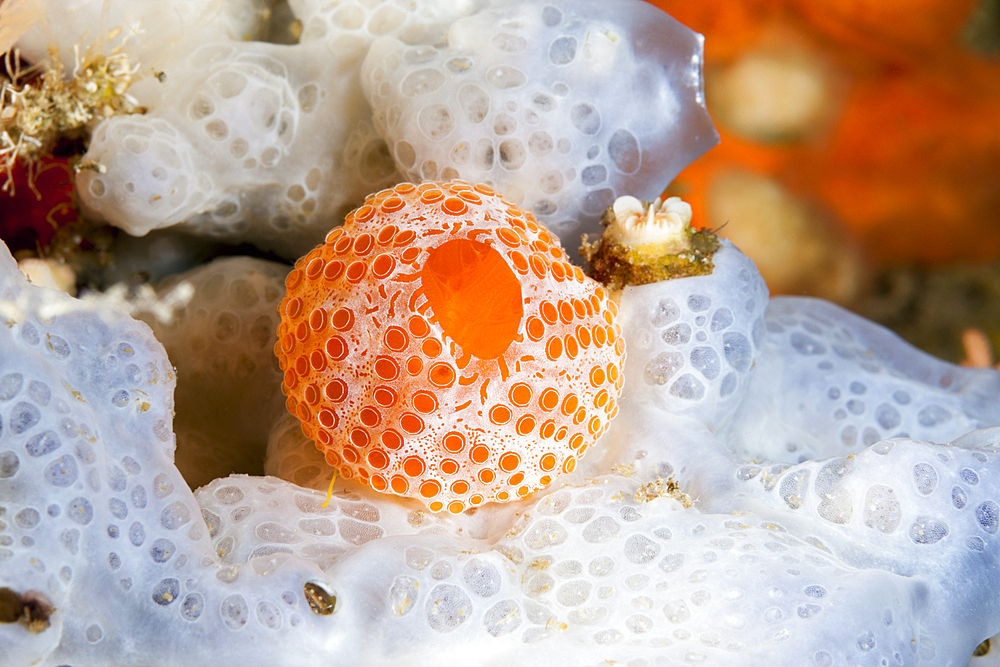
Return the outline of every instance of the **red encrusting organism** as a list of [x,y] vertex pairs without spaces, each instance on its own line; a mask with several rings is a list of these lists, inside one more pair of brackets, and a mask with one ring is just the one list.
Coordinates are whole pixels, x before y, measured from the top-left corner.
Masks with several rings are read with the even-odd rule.
[[304,430],[343,477],[360,479],[377,491],[422,499],[432,511],[459,512],[488,501],[510,501],[528,496],[564,472],[574,471],[577,460],[604,432],[616,412],[625,350],[615,306],[602,287],[569,262],[557,239],[524,212],[485,186],[454,181],[446,183],[402,184],[368,197],[322,244],[300,260],[287,278],[276,352],[285,375],[283,385],[289,410],[300,418]]

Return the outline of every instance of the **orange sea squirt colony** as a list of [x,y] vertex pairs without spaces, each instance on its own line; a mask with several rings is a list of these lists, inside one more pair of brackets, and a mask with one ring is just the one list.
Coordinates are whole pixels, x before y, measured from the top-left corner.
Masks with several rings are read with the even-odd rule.
[[322,244],[300,260],[287,278],[276,350],[284,374],[283,387],[289,409],[300,418],[303,430],[344,478],[358,478],[377,491],[422,499],[432,511],[459,512],[485,502],[521,499],[575,468],[577,460],[605,431],[616,413],[625,351],[615,307],[603,288],[570,263],[558,240],[527,214],[485,186],[454,181],[446,183],[401,184],[368,197]]

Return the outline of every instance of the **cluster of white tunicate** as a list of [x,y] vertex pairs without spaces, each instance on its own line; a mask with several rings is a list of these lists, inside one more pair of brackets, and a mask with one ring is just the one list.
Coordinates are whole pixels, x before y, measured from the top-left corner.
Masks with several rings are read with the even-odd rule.
[[[87,303],[25,283],[8,254],[0,264],[4,357],[0,361],[0,586],[48,622],[30,632],[25,623],[0,623],[0,658],[12,665],[194,664],[299,664],[302,656],[362,665],[439,664],[442,655],[459,662],[573,665],[684,663],[751,665],[767,660],[824,665],[943,664],[965,660],[979,641],[1000,630],[994,562],[1000,522],[1000,428],[979,430],[943,446],[925,441],[941,426],[901,412],[910,437],[882,440],[842,457],[840,433],[811,430],[820,458],[796,464],[741,459],[727,449],[753,419],[764,425],[756,439],[783,438],[801,414],[777,400],[796,391],[806,400],[805,378],[825,377],[824,357],[805,368],[792,334],[808,332],[814,346],[845,338],[866,352],[838,357],[862,365],[835,367],[838,382],[867,382],[867,394],[905,390],[918,402],[946,405],[959,418],[991,421],[985,401],[1000,396],[995,370],[963,370],[920,356],[891,334],[812,301],[766,302],[766,291],[750,261],[726,244],[711,275],[627,289],[620,299],[631,354],[618,418],[577,471],[525,500],[457,515],[430,515],[419,502],[381,495],[350,480],[327,486],[321,456],[286,415],[272,430],[267,469],[293,479],[236,475],[213,481],[193,495],[171,460],[173,370],[151,330],[99,301]],[[229,258],[173,282],[161,295],[192,340],[185,353],[207,373],[227,342],[253,332],[258,311],[281,272],[257,261]],[[680,351],[679,363],[646,370],[666,349]],[[680,323],[690,327],[690,337],[664,334]],[[187,303],[176,294],[185,281],[192,285]],[[813,317],[831,332],[815,331]]]
[[363,99],[352,93],[352,80],[335,67],[324,67],[325,47],[317,43],[293,46],[259,43],[218,42],[204,45],[173,65],[163,85],[169,92],[155,110],[143,117],[116,117],[104,122],[95,133],[85,160],[101,167],[82,171],[77,181],[83,204],[91,214],[108,219],[135,235],[180,223],[197,232],[231,241],[248,240],[290,256],[301,254],[321,240],[324,233],[368,192],[393,182],[398,178],[381,139],[375,134]]
[[[221,258],[158,282],[153,296],[141,289],[122,303],[133,316],[147,323],[170,357],[179,382],[175,397],[177,448],[175,462],[192,489],[234,472],[261,474],[269,429],[285,408],[280,388],[282,375],[273,352],[279,318],[277,307],[284,293],[284,279],[289,267],[279,263],[246,257]],[[118,290],[111,290],[105,297],[89,297],[97,301],[118,299]]]
[[[82,31],[101,32],[106,22],[121,22],[130,38],[118,45],[139,64],[138,81],[129,91],[144,108],[144,114],[109,118],[97,125],[76,182],[84,212],[136,235],[173,225],[228,241],[247,241],[290,258],[304,254],[369,193],[401,180],[457,177],[489,183],[545,221],[575,250],[581,231],[594,231],[601,211],[620,193],[654,199],[682,167],[718,140],[703,104],[701,85],[701,37],[642,0],[519,2],[481,0],[359,1],[330,3],[300,0],[288,3],[302,31],[296,45],[248,41],[268,33],[266,7],[187,0],[167,18],[158,3],[139,3],[101,17],[99,0],[89,0],[69,8],[56,1],[47,8],[50,22],[64,27],[49,34],[58,50],[69,53]],[[25,41],[28,55],[40,57],[37,33]],[[75,17],[73,23],[58,20],[63,9]]]
[[[409,45],[389,37],[375,41],[365,60],[361,74],[366,96],[375,112],[376,127],[385,138],[402,173],[411,180],[457,178],[492,183],[516,204],[530,210],[574,248],[581,230],[594,231],[597,219],[618,195],[629,193],[652,200],[690,159],[714,143],[716,137],[707,117],[699,118],[700,83],[688,68],[699,56],[699,38],[653,7],[631,7],[627,13],[615,3],[554,1],[549,3],[502,3],[453,22],[444,45]],[[646,31],[657,35],[639,48],[635,40]],[[682,66],[663,68],[664,62],[676,62]],[[685,126],[683,136],[674,130]]]

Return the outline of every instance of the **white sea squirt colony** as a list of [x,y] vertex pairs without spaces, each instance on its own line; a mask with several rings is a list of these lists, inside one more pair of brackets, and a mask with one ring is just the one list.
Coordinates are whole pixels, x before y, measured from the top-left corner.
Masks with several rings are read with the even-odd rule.
[[[16,666],[313,665],[670,665],[674,664],[963,665],[980,641],[1000,631],[997,554],[1000,509],[1000,373],[950,365],[919,352],[883,328],[817,299],[769,297],[753,262],[724,241],[710,274],[623,288],[608,326],[627,348],[617,415],[576,468],[520,501],[482,504],[464,513],[432,512],[418,499],[381,494],[356,480],[337,479],[326,503],[332,469],[284,404],[274,353],[285,265],[248,258],[221,259],[129,296],[115,290],[81,299],[28,283],[5,248],[0,253],[0,566],[0,664]],[[333,218],[401,177],[484,181],[550,223],[569,245],[618,194],[653,200],[675,172],[715,140],[700,95],[700,38],[638,2],[291,2],[304,30],[297,46],[245,41],[267,27],[244,19],[250,4],[181,3],[212,30],[186,33],[185,12],[162,12],[163,3],[135,4],[132,16],[113,7],[107,20],[147,30],[125,44],[167,75],[134,91],[150,113],[106,120],[96,130],[78,188],[88,210],[136,234],[178,223],[191,231],[258,243],[293,258],[324,238]],[[52,2],[49,35],[66,52],[75,37],[67,27],[97,6]],[[266,442],[266,474],[208,477],[259,463]],[[686,207],[668,199],[663,214],[687,225]],[[624,199],[615,208],[651,220],[637,199]],[[388,190],[370,204],[393,208]]]

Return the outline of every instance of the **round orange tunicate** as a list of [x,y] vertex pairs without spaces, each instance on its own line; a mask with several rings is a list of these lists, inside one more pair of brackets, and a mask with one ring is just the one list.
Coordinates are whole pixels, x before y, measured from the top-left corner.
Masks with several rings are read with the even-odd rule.
[[368,197],[322,244],[300,260],[287,278],[276,350],[284,375],[283,390],[290,410],[303,421],[303,430],[343,476],[368,484],[377,491],[421,499],[432,510],[458,512],[485,502],[517,500],[550,483],[559,472],[572,472],[579,457],[605,432],[616,408],[624,349],[616,343],[616,311],[603,288],[570,265],[557,240],[525,213],[485,186],[456,182],[404,184]]

